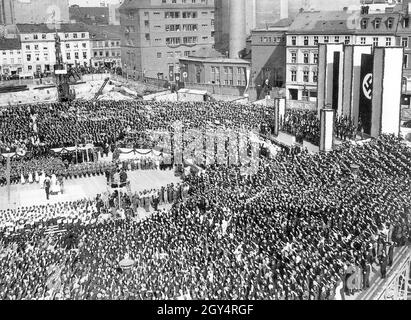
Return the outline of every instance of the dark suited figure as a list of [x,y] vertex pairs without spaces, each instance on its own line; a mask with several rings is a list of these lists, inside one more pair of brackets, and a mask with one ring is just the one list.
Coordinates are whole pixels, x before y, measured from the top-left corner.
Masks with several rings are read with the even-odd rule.
[[391,241],[389,244],[388,251],[388,266],[392,266],[393,261],[394,249],[394,245]]
[[50,178],[47,177],[44,183],[45,187],[46,196],[47,200],[49,200],[50,188],[51,183],[50,182]]
[[370,281],[371,265],[369,261],[367,261],[364,263],[363,270],[363,289],[371,287],[370,286]]
[[380,268],[381,276],[382,278],[386,278],[387,266],[387,255],[384,253],[383,253],[380,259]]

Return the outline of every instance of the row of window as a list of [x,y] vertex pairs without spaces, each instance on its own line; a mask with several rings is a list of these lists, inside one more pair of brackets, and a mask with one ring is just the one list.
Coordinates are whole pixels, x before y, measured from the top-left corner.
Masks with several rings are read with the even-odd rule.
[[[232,74],[234,69],[232,68],[234,67],[224,67],[224,73],[228,74]],[[211,73],[215,73],[219,74],[220,72],[220,67],[212,66],[211,67]],[[236,70],[237,70],[237,74],[244,74],[244,72],[245,72],[243,67],[237,67]]]
[[[28,62],[32,61],[33,54],[27,54],[26,57],[26,61]],[[34,54],[34,61],[40,61],[40,55],[41,54],[38,53]],[[43,56],[44,60],[47,61],[48,61],[49,57],[48,53],[44,51]],[[67,51],[66,56],[67,60],[70,60],[71,58],[71,53]],[[79,59],[79,52],[74,52],[74,59]],[[87,52],[82,52],[82,55],[83,59],[87,59]]]
[[276,43],[278,42],[282,42],[283,38],[284,37],[275,37],[267,36],[263,36],[261,37],[260,38],[260,42],[265,43],[269,43],[273,42]]
[[[308,36],[304,36],[303,41],[303,45],[305,46],[314,45],[318,45],[318,44],[320,40],[319,36],[314,36],[313,39],[313,44],[310,44],[310,37]],[[291,39],[291,45],[296,46],[297,44],[297,38],[296,36],[292,36]],[[323,36],[322,39],[322,43],[329,43],[330,41],[330,36]],[[342,37],[338,36],[334,36],[333,41],[336,43],[340,43],[340,42],[342,39]],[[349,36],[345,36],[344,39],[344,43],[346,44],[350,44],[351,40],[351,37]]]
[[[386,37],[385,40],[385,46],[387,46],[387,47],[392,45],[392,38],[390,37]],[[378,37],[373,37],[373,46],[380,46],[379,39]],[[365,45],[367,41],[367,38],[365,37],[361,37],[360,40],[360,44]]]
[[[233,86],[233,79],[225,79],[222,83],[221,81],[219,77],[220,76],[214,76],[216,75],[212,74],[212,83],[220,85],[229,85]],[[237,80],[236,84],[238,85],[236,86],[246,86],[246,80]]]
[[93,47],[109,47],[109,46],[113,47],[117,46],[118,48],[120,45],[120,41],[110,41],[112,42],[106,41],[95,41],[97,42],[93,42]]
[[22,52],[19,50],[18,49],[15,53],[13,50],[5,51],[7,50],[2,50],[2,55],[7,55],[7,52],[10,54],[8,55],[19,54]]
[[165,26],[165,31],[170,32],[180,32],[181,30],[183,31],[198,31],[198,25],[196,24],[183,24],[181,29],[181,25],[179,24],[171,24]]
[[[167,52],[167,56],[168,58],[181,57],[182,52],[180,51],[176,51],[174,52]],[[188,57],[190,54],[191,52],[192,56],[197,51],[193,50],[195,51],[184,51],[183,53],[184,57]],[[157,58],[162,58],[163,56],[161,52],[157,52]]]
[[[381,18],[375,18],[373,21],[374,30],[375,29],[380,29],[381,24],[382,20]],[[386,21],[386,25],[387,29],[392,29],[394,24],[394,19],[392,18],[388,18]],[[367,18],[363,18],[361,21],[361,29],[367,29],[369,19]]]
[[181,17],[184,18],[193,19],[198,18],[198,12],[194,11],[182,11],[184,12],[176,11],[167,11],[169,12],[164,12],[164,18],[167,19],[177,19]]
[[[11,59],[3,58],[3,65],[10,64],[15,64],[15,60],[16,62],[15,58],[9,58]],[[20,58],[18,58],[17,61],[18,64],[21,64],[22,63],[22,59]],[[7,62],[10,61],[10,63]]]
[[[169,45],[177,45],[182,43],[184,44],[193,44],[198,43],[198,37],[194,36],[189,36],[187,37],[182,37],[184,38],[178,37],[170,37],[166,38],[166,44]],[[182,38],[182,42],[181,41]]]
[[[98,51],[100,52],[95,51],[94,53],[94,57],[100,57],[98,56],[102,57],[104,56],[104,52],[102,51]],[[121,52],[119,51],[112,51],[111,54],[111,56],[121,56]],[[110,55],[110,51],[105,51],[105,57],[109,57]]]
[[[33,34],[33,38],[34,40],[38,40],[39,38],[44,39],[48,38],[47,37],[47,34],[44,33],[40,35],[38,34]],[[72,38],[77,39],[75,38],[79,38],[79,36],[82,38],[86,38],[86,33],[72,33]],[[69,33],[65,33],[64,36],[66,39],[70,37],[70,35]],[[29,35],[25,35],[24,39],[26,40],[30,40],[30,36]],[[52,34],[53,38],[54,38],[54,33],[53,36]]]
[[[33,50],[39,50],[39,46],[40,45],[36,44],[33,46]],[[31,50],[31,45],[25,45],[25,49],[27,50]],[[79,48],[79,44],[78,43],[74,43],[73,46],[73,48]],[[82,48],[87,48],[87,43],[83,43],[81,44]],[[70,47],[70,43],[66,43],[65,46],[68,50]],[[47,46],[43,46],[43,50],[48,50],[48,48]]]
[[[303,46],[307,46],[311,45],[310,42],[310,37],[308,36],[304,36],[303,41]],[[386,37],[385,40],[385,46],[391,46],[392,44],[392,37]],[[297,37],[292,35],[291,40],[291,45],[296,47],[297,43]],[[379,42],[379,37],[373,37],[373,45],[376,46],[382,45]],[[342,37],[338,36],[334,36],[332,40],[336,43],[340,43],[342,41]],[[312,45],[318,45],[320,40],[319,36],[314,36],[313,39],[313,43]],[[330,43],[330,36],[323,36],[322,39],[322,43]],[[403,38],[401,39],[403,47],[408,47],[408,38]],[[351,36],[344,36],[344,43],[346,44],[350,44],[351,40]],[[368,37],[360,37],[360,44],[366,44],[367,38]]]
[[[308,52],[304,52],[303,55],[303,63],[307,64],[310,63],[310,58],[309,60],[310,55]],[[291,63],[297,63],[297,52],[291,52]],[[312,63],[315,64],[319,63],[318,62],[318,53],[313,53],[313,59]]]
[[[310,72],[311,71],[305,70],[303,71],[302,72],[302,76],[303,82],[310,82],[309,76]],[[291,70],[290,74],[291,76],[291,80],[292,82],[296,82],[297,80],[297,71],[295,70]],[[318,73],[317,71],[313,71],[312,74],[312,82],[316,83],[318,80]]]

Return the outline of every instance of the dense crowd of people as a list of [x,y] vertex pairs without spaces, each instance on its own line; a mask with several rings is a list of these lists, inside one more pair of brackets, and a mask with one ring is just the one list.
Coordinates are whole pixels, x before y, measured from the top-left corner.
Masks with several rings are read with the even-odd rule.
[[[309,110],[289,109],[286,112],[281,124],[282,130],[296,137],[296,141],[300,143],[304,140],[318,146],[320,142],[320,120],[317,115],[316,111]],[[335,136],[344,141],[356,138],[357,130],[358,129],[351,118],[345,115],[337,116],[335,117],[334,128]]]
[[[92,199],[0,211],[0,299],[277,299],[286,300],[301,299],[318,300],[339,299],[370,286],[372,268],[378,267],[383,278],[394,259],[395,248],[407,244],[411,239],[411,150],[396,137],[385,135],[364,143],[345,142],[334,152],[311,154],[295,147],[270,157],[260,156],[254,164],[257,170],[244,170],[244,164],[202,164],[201,168],[183,176],[183,183],[137,193],[125,192],[99,195]],[[170,167],[156,158],[147,157],[118,161],[118,147],[150,147],[153,142],[152,130],[171,131],[176,122],[182,121],[185,128],[200,129],[214,127],[269,133],[273,125],[273,111],[270,106],[237,105],[223,102],[192,103],[164,103],[136,101],[100,101],[14,106],[3,109],[0,114],[0,152],[28,152],[30,157],[11,161],[12,181],[36,181],[36,171],[72,178],[102,173],[111,181],[110,172]],[[281,124],[284,131],[318,145],[320,125],[315,113],[307,111],[288,110]],[[50,148],[70,147],[90,142],[99,147],[100,157],[114,151],[113,162],[88,162],[68,161],[49,153]],[[353,138],[356,131],[349,118],[336,117],[336,134],[343,140]],[[5,158],[0,168],[0,183],[5,181]],[[46,228],[56,225],[63,232],[49,233]],[[130,268],[121,268],[123,260],[131,261]],[[141,219],[141,212],[151,213]]]
[[[367,288],[370,284],[371,268],[377,264],[383,277],[393,259],[394,247],[404,245],[411,238],[411,192],[409,188],[411,173],[411,150],[393,136],[383,136],[368,143],[354,145],[348,142],[338,150],[325,154],[282,152],[272,159],[261,158],[258,171],[249,175],[242,175],[239,166],[209,165],[200,173],[185,177],[187,197],[175,196],[171,189],[173,207],[169,210],[160,209],[145,220],[119,219],[69,226],[69,232],[76,240],[67,246],[67,234],[45,236],[35,228],[28,228],[26,232],[3,236],[5,251],[1,260],[0,277],[2,283],[0,294],[1,299],[264,299],[306,299],[315,300],[338,299],[343,295]],[[55,211],[60,213],[98,211],[90,208],[97,206],[98,200],[91,200],[88,204],[82,203],[77,209],[67,204]],[[133,262],[133,267],[124,271],[120,266],[125,257]],[[134,211],[133,200],[121,201],[130,214]],[[24,210],[37,217],[39,212],[53,209],[31,208]],[[355,272],[358,276],[354,282],[351,276]],[[9,209],[8,216],[16,216]]]

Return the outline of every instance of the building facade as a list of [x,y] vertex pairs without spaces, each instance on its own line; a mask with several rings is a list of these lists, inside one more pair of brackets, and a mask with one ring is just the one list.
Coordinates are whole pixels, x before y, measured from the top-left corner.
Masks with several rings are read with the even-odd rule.
[[17,38],[14,39],[0,38],[0,79],[12,76],[21,74],[23,69],[22,58],[21,43],[19,39]]
[[[18,24],[17,27],[19,31],[22,49],[23,72],[29,74],[43,73],[47,74],[53,72],[56,61],[55,52],[55,31],[46,24]],[[60,29],[57,31],[61,41],[61,50],[63,58],[63,62],[69,67],[82,66],[88,66],[90,61],[91,55],[89,33],[82,24],[60,24]]]
[[257,96],[260,96],[259,92],[264,82],[268,80],[270,85],[274,87],[282,87],[285,85],[286,73],[286,33],[291,22],[289,19],[285,19],[267,28],[253,30],[251,36],[251,52],[252,50],[251,76],[252,82],[257,89]]
[[286,39],[286,98],[292,100],[303,100],[315,102],[317,98],[318,60],[318,43],[338,43],[351,44],[355,43],[355,29],[350,26],[346,21],[350,21],[351,14],[347,11],[340,11],[318,12],[302,12],[297,16],[287,32]]
[[364,45],[370,45],[377,47],[404,46],[403,73],[403,104],[410,105],[411,98],[411,46],[410,7],[408,3],[385,6],[381,12],[371,11],[365,6],[360,11],[350,12],[348,10],[328,12],[302,12],[296,17],[287,34],[287,55],[286,80],[287,98],[293,100],[307,100],[316,101],[316,93],[318,50],[318,43],[338,43]]
[[121,41],[121,53],[123,72],[128,76],[135,79],[146,77],[157,78],[174,81],[179,67],[179,58],[194,54],[198,49],[204,47],[211,48],[214,44],[214,0],[148,0],[136,1],[131,0],[120,5]]
[[121,37],[120,26],[116,26],[100,26],[97,28],[88,28],[90,36],[91,56],[90,60],[90,65],[96,68],[101,67],[113,68],[117,67],[121,67]]
[[247,74],[250,74],[250,61],[239,59],[232,59],[226,58],[220,53],[214,50],[210,50],[208,51],[200,51],[193,56],[180,58],[180,70],[179,77],[184,82],[188,84],[201,84],[222,86],[222,92],[225,86],[245,88],[248,84]]

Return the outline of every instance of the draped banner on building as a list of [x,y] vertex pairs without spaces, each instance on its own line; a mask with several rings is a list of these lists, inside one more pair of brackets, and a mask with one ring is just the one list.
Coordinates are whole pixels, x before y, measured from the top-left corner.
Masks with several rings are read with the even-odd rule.
[[359,118],[361,121],[364,133],[369,134],[371,133],[371,122],[372,104],[373,82],[373,56],[370,54],[362,54],[361,61],[360,91],[359,112]]

